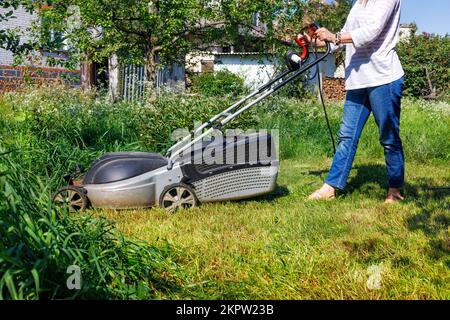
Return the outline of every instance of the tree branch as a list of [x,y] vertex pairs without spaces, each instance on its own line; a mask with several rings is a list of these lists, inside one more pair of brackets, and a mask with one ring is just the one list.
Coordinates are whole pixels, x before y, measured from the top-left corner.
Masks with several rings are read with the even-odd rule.
[[130,29],[126,28],[119,24],[119,22],[115,12],[113,12],[112,19],[112,21],[115,27],[120,31],[125,33],[137,35],[141,37],[145,37],[147,38],[151,36],[152,35],[142,30],[138,30]]
[[214,21],[216,22],[211,22],[203,24],[198,24],[191,29],[185,30],[176,35],[170,44],[172,45],[174,44],[183,38],[184,38],[192,34],[195,34],[205,29],[221,25],[225,25],[226,21]]

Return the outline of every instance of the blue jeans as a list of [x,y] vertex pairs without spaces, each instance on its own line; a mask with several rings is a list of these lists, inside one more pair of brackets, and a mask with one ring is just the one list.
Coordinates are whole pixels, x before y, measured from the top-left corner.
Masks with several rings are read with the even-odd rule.
[[401,101],[403,90],[404,78],[403,78],[388,84],[376,87],[353,90],[348,91],[343,113],[343,118],[339,134],[338,145],[337,151],[327,178],[326,183],[338,189],[344,190],[351,169],[361,134],[371,112],[373,112],[379,131],[379,140],[384,149],[389,185],[390,188],[401,188],[404,184],[404,156],[402,144],[399,131],[401,107]]

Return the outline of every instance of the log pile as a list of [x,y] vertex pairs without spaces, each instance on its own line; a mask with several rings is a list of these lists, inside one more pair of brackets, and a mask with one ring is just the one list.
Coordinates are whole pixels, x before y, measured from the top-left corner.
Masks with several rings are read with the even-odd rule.
[[345,83],[344,79],[339,78],[335,78],[325,77],[323,83],[323,92],[325,99],[333,101],[341,101],[345,99],[346,92],[345,91]]

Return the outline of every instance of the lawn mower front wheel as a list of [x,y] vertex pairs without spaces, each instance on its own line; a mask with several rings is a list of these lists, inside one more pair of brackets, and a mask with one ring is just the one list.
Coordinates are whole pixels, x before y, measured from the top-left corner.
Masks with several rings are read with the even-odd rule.
[[160,207],[164,209],[170,213],[174,213],[176,211],[180,209],[189,209],[197,207],[199,204],[197,197],[193,188],[185,184],[181,183],[176,183],[178,184],[173,184],[165,188],[160,197],[159,202]]

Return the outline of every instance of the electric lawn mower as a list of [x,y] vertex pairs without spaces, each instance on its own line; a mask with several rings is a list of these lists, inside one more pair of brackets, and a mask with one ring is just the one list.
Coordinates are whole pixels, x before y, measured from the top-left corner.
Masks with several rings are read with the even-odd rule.
[[[331,51],[329,43],[325,53],[318,55],[316,47],[314,60],[309,62],[308,46],[311,44],[305,36],[294,40],[301,46],[301,53],[289,51],[286,57],[288,69],[277,76],[261,87],[200,126],[200,127],[170,148],[165,156],[153,153],[133,152],[107,153],[94,161],[82,180],[76,182],[69,174],[63,177],[69,184],[58,190],[52,199],[57,205],[64,206],[70,211],[82,211],[91,205],[95,208],[125,209],[130,208],[145,208],[157,205],[170,212],[180,208],[191,208],[205,202],[245,199],[270,193],[275,191],[279,165],[275,143],[269,133],[263,136],[256,133],[247,136],[243,139],[219,140],[212,139],[203,141],[215,131],[219,130],[242,113],[282,88],[321,62]],[[211,163],[205,160],[205,150],[222,150],[224,155],[233,154],[232,163]],[[318,24],[312,24],[307,27],[310,38],[314,40],[314,33],[318,28]],[[264,161],[260,156],[254,157],[254,152],[259,154],[262,149],[269,150]],[[257,150],[250,150],[253,145],[257,145]]]

